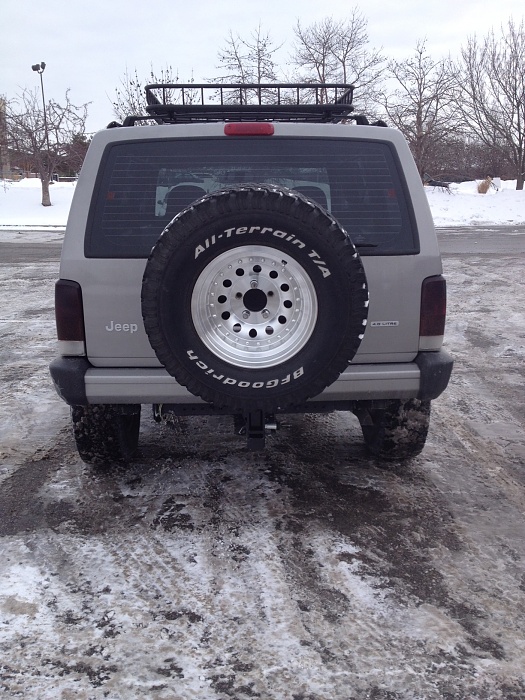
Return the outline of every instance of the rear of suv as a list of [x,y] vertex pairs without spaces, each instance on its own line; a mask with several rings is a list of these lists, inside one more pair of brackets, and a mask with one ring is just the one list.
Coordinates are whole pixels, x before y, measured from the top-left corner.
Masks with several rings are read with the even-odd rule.
[[158,422],[179,415],[231,414],[236,431],[247,436],[248,448],[263,448],[266,428],[276,426],[279,413],[349,411],[358,417],[367,449],[380,458],[405,461],[424,448],[429,424],[431,402],[447,387],[453,359],[442,349],[446,308],[446,287],[434,228],[425,193],[406,142],[399,132],[352,113],[352,85],[276,85],[259,86],[148,85],[148,115],[131,117],[94,136],[78,180],[65,235],[55,302],[60,355],[49,368],[58,394],[71,406],[74,434],[81,458],[88,463],[130,459],[138,446],[141,406],[149,403]]

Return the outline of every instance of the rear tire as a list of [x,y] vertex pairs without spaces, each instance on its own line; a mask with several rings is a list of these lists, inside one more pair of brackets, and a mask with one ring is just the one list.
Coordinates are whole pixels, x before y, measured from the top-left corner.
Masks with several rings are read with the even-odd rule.
[[406,400],[393,400],[384,408],[370,408],[357,411],[365,443],[370,453],[383,460],[392,461],[403,461],[408,460],[420,454],[425,445],[430,422],[430,416],[431,402],[414,399]]
[[120,406],[99,404],[84,406],[71,406],[71,412],[74,436],[78,452],[82,460],[87,463],[93,463],[106,464],[118,461],[127,461],[137,452],[140,423],[140,405]]

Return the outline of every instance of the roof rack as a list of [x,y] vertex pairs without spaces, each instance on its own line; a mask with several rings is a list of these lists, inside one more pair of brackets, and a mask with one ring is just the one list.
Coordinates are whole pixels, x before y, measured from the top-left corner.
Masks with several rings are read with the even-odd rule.
[[348,118],[353,109],[352,101],[354,85],[341,83],[282,83],[260,84],[186,84],[164,83],[146,85],[147,115],[126,117],[123,126],[130,126],[145,120],[154,120],[158,123],[194,123],[216,121],[254,121],[329,122],[336,123]]

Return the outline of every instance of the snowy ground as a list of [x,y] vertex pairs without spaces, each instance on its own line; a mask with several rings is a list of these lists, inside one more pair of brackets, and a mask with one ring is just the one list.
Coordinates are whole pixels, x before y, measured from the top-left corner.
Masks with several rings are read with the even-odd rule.
[[27,178],[17,182],[9,182],[0,180],[0,240],[3,239],[2,230],[14,228],[21,230],[63,228],[66,223],[72,197],[75,190],[75,183],[55,183],[50,186],[51,207],[42,207],[41,202],[41,184],[38,178]]
[[497,190],[494,186],[484,195],[477,193],[477,182],[467,182],[459,184],[452,184],[449,192],[433,187],[425,187],[436,227],[461,226],[471,226],[491,224],[502,225],[521,224],[525,223],[525,191],[515,191],[516,181],[507,181],[500,184]]
[[[290,417],[262,454],[248,454],[225,418],[181,419],[172,430],[155,426],[145,412],[141,434],[142,454],[129,468],[105,473],[85,467],[76,455],[69,430],[68,411],[52,390],[46,364],[54,357],[53,285],[58,273],[58,246],[73,186],[54,185],[52,210],[42,209],[34,186],[19,184],[0,194],[0,241],[16,240],[28,251],[34,243],[49,242],[49,258],[0,267],[0,696],[45,700],[379,700],[523,700],[525,696],[525,289],[522,257],[477,255],[445,257],[450,300],[446,344],[457,360],[451,386],[435,404],[427,449],[404,472],[385,471],[364,452],[357,424],[345,414]],[[485,197],[467,192],[466,184],[454,194],[427,192],[438,225],[490,224],[525,222],[524,194],[505,190]]]

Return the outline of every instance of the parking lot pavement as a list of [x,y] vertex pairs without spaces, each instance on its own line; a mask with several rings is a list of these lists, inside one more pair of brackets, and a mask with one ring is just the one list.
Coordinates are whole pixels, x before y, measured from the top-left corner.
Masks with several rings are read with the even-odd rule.
[[525,696],[525,466],[525,293],[522,257],[446,253],[443,263],[450,290],[446,345],[457,361],[449,390],[434,402],[430,436],[423,454],[405,467],[386,469],[365,453],[357,421],[346,414],[287,416],[263,453],[248,453],[227,418],[182,418],[170,426],[155,426],[144,406],[140,455],[133,463],[105,471],[83,465],[74,451],[66,408],[52,390],[46,366],[55,353],[51,298],[58,263],[30,261],[0,265],[0,293],[3,311],[0,321],[0,455],[2,464],[0,498],[0,687],[4,697],[100,699],[185,699],[272,698],[290,700],[439,700],[522,700]]

